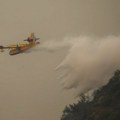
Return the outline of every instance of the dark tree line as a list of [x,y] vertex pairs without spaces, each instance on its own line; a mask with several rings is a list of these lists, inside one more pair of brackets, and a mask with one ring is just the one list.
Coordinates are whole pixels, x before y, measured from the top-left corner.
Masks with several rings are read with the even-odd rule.
[[109,80],[108,84],[105,85],[95,91],[93,95],[93,99],[91,100],[90,101],[89,97],[84,94],[81,94],[79,99],[77,103],[70,104],[69,106],[66,106],[61,117],[61,120],[120,120],[120,72],[118,69],[114,74],[112,78]]

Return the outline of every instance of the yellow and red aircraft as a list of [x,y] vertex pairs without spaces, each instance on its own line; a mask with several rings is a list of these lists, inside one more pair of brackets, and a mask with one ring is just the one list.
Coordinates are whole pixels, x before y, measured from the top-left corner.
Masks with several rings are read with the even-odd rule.
[[23,52],[41,43],[36,41],[40,39],[38,37],[37,39],[34,35],[34,33],[31,33],[30,37],[29,37],[23,41],[27,41],[29,43],[17,44],[6,46],[0,46],[1,53],[2,52],[4,52],[4,49],[10,49],[9,55],[10,54],[11,55],[15,55]]

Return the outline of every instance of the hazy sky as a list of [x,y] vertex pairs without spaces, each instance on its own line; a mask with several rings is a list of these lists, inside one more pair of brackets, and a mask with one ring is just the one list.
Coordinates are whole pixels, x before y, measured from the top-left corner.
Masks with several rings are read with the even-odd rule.
[[[4,45],[20,42],[28,36],[30,32],[35,32],[36,36],[41,37],[41,44],[45,41],[49,41],[54,40],[59,41],[67,37],[76,37],[82,35],[89,36],[93,35],[103,37],[103,36],[114,35],[116,36],[120,34],[120,0],[0,0],[0,44],[6,44]],[[0,53],[0,78],[1,76],[0,85],[0,120],[49,120],[59,120],[65,105],[72,103],[74,100],[74,93],[72,90],[68,91],[63,90],[57,79],[58,73],[54,70],[59,63],[63,60],[67,53],[66,49],[59,50],[55,52],[51,53],[45,51],[41,51],[39,50],[34,50],[29,53],[24,53],[19,55],[13,56],[9,56],[7,51],[4,53]]]

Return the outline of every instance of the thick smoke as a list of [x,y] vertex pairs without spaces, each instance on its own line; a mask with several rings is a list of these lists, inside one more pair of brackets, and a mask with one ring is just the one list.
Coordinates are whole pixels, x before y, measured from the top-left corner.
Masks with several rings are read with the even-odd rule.
[[55,48],[55,49],[69,46],[69,50],[68,54],[65,58],[61,63],[61,64],[57,66],[56,71],[57,69],[60,73],[59,79],[64,87],[64,88],[69,89],[74,88],[80,92],[80,93],[89,91],[107,83],[109,79],[112,75],[114,71],[120,68],[120,36],[117,37],[113,36],[109,36],[105,38],[80,37],[76,38],[68,38],[63,41],[61,41],[58,43],[54,42],[50,44],[51,48]]

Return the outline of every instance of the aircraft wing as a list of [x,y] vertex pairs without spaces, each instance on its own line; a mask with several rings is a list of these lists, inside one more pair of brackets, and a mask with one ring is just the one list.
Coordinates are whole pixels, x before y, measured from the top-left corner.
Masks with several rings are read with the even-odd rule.
[[0,46],[0,49],[5,49],[16,48],[20,46],[16,45],[11,45],[9,46]]
[[17,45],[10,45],[5,48],[16,48],[20,46]]

